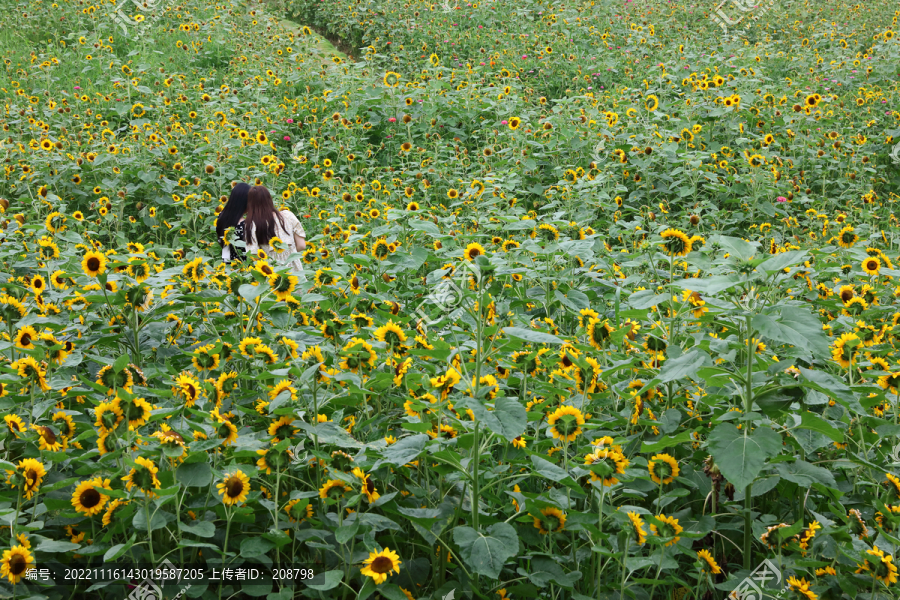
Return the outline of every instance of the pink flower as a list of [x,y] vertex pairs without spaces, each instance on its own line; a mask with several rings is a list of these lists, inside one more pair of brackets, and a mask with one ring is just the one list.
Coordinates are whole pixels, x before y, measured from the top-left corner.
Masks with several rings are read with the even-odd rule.
[[787,198],[783,196],[780,196],[776,198],[777,202],[782,203],[787,202]]
[[286,121],[287,123],[291,124],[295,121],[291,118],[288,118]]
[[285,135],[284,138],[285,141],[290,141],[290,139],[291,139],[289,135]]
[[478,63],[481,65],[479,66],[485,66],[485,63],[483,62]]
[[395,117],[391,117],[387,120],[392,123],[397,121]]
[[501,125],[507,125],[508,123],[508,121],[506,120],[502,120],[501,123]]
[[79,90],[82,88],[79,86],[75,86],[74,88],[75,90]]

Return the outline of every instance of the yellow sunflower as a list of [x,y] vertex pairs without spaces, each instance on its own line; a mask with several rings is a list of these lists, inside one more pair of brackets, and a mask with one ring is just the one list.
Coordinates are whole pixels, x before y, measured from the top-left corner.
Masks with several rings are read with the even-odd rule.
[[238,470],[231,474],[226,476],[221,483],[217,483],[218,494],[223,496],[222,500],[224,504],[231,506],[245,502],[250,489],[250,480],[242,471]]
[[672,482],[679,475],[680,471],[677,461],[671,456],[667,454],[656,454],[648,464],[648,468],[652,481],[658,485],[666,485]]
[[107,260],[105,255],[96,251],[89,251],[84,256],[81,262],[83,272],[90,277],[96,277],[105,272],[106,264]]
[[665,542],[665,546],[669,546],[678,542],[680,538],[679,535],[684,529],[679,524],[678,519],[660,514],[655,518],[660,522],[660,526],[650,523],[650,529],[656,536],[667,538],[671,538],[669,541]]
[[554,411],[548,418],[549,430],[554,439],[560,439],[567,442],[574,441],[578,435],[582,433],[581,425],[585,423],[584,417],[580,410],[572,406],[561,406]]
[[399,573],[401,562],[398,554],[386,547],[384,550],[377,552],[371,552],[368,558],[364,561],[364,565],[361,569],[361,574],[368,577],[372,578],[376,585],[384,583],[389,575],[395,572]]
[[33,566],[35,561],[29,550],[24,545],[17,545],[8,550],[4,551],[0,565],[0,575],[7,577],[12,584],[17,584]]
[[102,494],[98,489],[102,489],[109,485],[109,479],[104,481],[99,477],[79,483],[72,495],[71,503],[75,510],[89,516],[96,515],[102,511],[108,499],[106,495]]

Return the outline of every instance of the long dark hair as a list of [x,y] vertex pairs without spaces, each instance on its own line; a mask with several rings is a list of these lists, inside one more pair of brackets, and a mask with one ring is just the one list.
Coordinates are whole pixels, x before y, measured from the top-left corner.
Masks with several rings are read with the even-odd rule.
[[268,243],[272,237],[275,237],[276,228],[275,219],[284,228],[283,216],[276,210],[269,191],[265,186],[255,186],[250,189],[247,198],[247,213],[245,231],[248,242],[253,241],[260,247]]
[[248,193],[252,187],[249,184],[241,182],[236,184],[233,188],[228,201],[218,217],[216,223],[216,234],[221,246],[224,246],[222,240],[225,230],[229,228],[237,225],[241,218],[247,210],[248,198]]

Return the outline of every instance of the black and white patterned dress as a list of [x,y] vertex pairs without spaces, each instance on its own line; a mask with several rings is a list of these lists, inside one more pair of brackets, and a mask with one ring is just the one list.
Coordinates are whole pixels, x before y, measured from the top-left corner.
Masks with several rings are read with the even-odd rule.
[[[229,263],[233,260],[244,262],[245,254],[241,249],[230,244],[226,246],[223,245],[222,252],[222,258],[224,262]],[[244,232],[245,222],[241,221],[234,227],[232,236],[234,239],[244,241]],[[225,243],[221,235],[218,240],[221,245]]]

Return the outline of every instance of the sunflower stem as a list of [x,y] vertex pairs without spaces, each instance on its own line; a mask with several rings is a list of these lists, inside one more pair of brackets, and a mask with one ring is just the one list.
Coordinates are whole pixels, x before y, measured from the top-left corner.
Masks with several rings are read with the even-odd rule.
[[[231,519],[233,512],[228,510],[227,506],[224,508],[226,516],[226,530],[223,547],[222,553],[223,567],[226,559],[228,543],[230,531]],[[218,597],[221,600],[222,588],[220,583],[219,589],[219,593]]]
[[152,565],[156,563],[155,559],[152,536],[151,518],[149,504],[150,504],[150,500],[149,496],[146,496],[144,505],[146,522],[148,534],[148,545],[150,552],[151,559]]
[[[745,487],[744,541],[743,547],[744,569],[751,570],[752,526],[752,482]],[[744,395],[744,416],[748,415],[752,410],[752,371],[754,355],[753,340],[753,335],[750,315],[746,315],[747,355],[746,389]],[[746,422],[744,431],[745,443],[750,429],[750,424]]]

